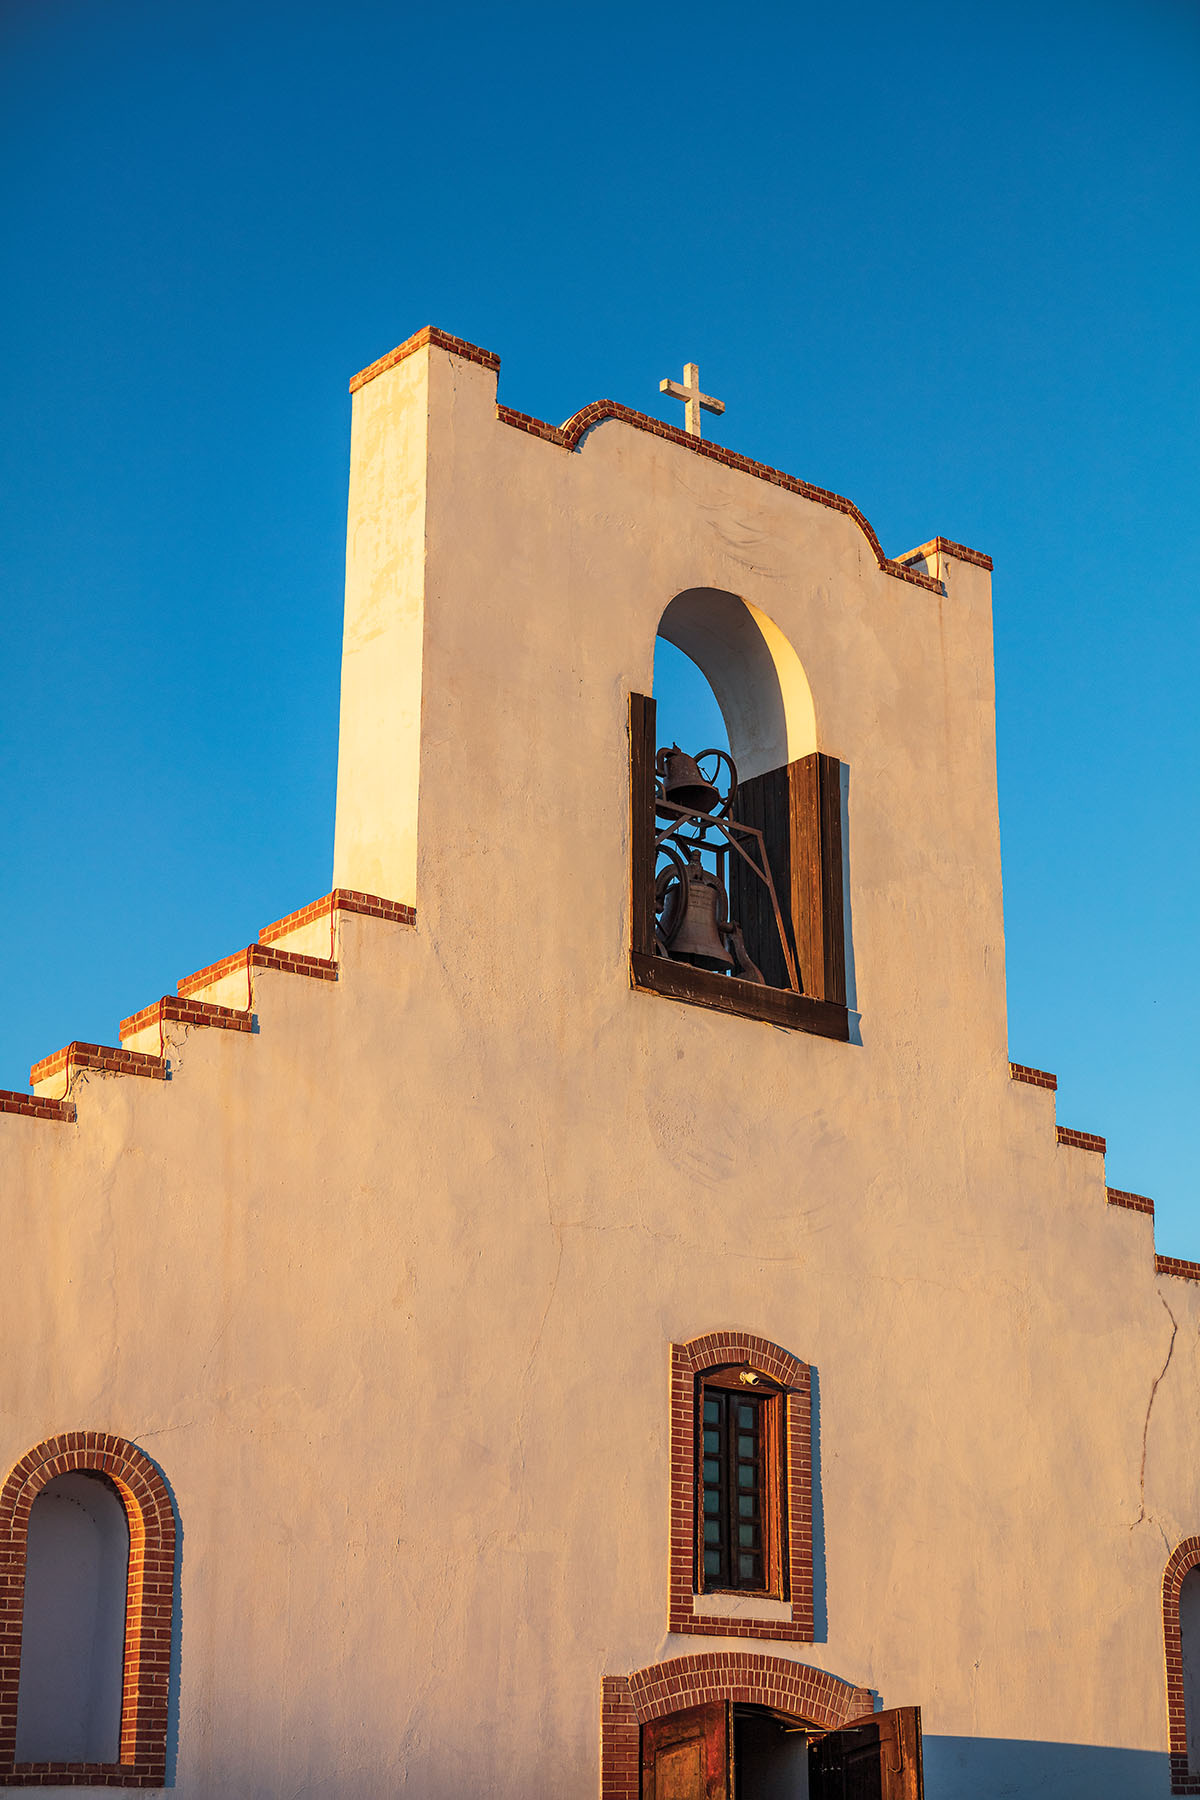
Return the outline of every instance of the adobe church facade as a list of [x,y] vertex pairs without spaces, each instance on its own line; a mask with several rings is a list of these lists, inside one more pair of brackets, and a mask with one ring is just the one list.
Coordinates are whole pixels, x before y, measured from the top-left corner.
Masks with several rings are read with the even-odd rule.
[[[1053,1077],[1008,1061],[988,558],[942,539],[892,561],[851,503],[607,401],[557,429],[498,405],[495,356],[429,329],[355,379],[334,890],[123,1022],[114,1046],[73,1045],[33,1067],[33,1094],[0,1098],[0,1195],[7,1273],[0,1339],[0,1787],[165,1786],[192,1797],[657,1800],[920,1794],[935,1800],[1200,1793],[1200,1699],[1189,1692],[1200,1551],[1200,1267],[1155,1256],[1151,1203],[1106,1188],[1102,1139],[1056,1121]],[[690,817],[654,734],[653,655],[660,630],[700,663],[723,707],[745,808],[730,802],[708,957],[673,955],[668,900],[690,877],[666,840]]]

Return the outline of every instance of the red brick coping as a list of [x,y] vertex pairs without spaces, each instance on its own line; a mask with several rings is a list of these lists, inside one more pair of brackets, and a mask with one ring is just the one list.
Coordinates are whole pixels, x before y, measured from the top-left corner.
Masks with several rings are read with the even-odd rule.
[[180,980],[177,984],[178,995],[186,997],[228,975],[242,968],[246,971],[248,982],[253,968],[269,968],[331,981],[337,979],[337,965],[333,960],[283,951],[258,943],[254,943]]
[[73,1042],[30,1066],[30,1081],[33,1085],[65,1071],[69,1080],[72,1071],[79,1069],[138,1076],[161,1080],[166,1078],[166,1063],[162,1057],[112,1046]]
[[308,905],[265,927],[259,933],[259,942],[268,944],[301,927],[336,911],[386,919],[412,926],[416,921],[416,911],[412,906],[370,895],[360,891],[337,888]]
[[1180,1591],[1185,1575],[1200,1563],[1200,1537],[1185,1538],[1175,1549],[1167,1563],[1163,1580],[1163,1621],[1166,1674],[1168,1739],[1172,1795],[1200,1794],[1200,1774],[1189,1774],[1189,1765],[1184,1693],[1180,1620]]
[[[162,1787],[165,1781],[176,1527],[170,1495],[158,1470],[138,1448],[123,1438],[97,1431],[73,1431],[51,1438],[27,1453],[11,1471],[0,1493],[0,1787]],[[118,1763],[15,1763],[16,1731],[27,1528],[32,1505],[39,1492],[55,1477],[76,1470],[103,1475],[117,1492],[128,1519],[130,1542],[126,1616],[125,1667]]]
[[[670,1414],[670,1546],[668,1628],[671,1633],[788,1642],[811,1642],[814,1634],[812,1499],[811,1372],[809,1366],[770,1341],[744,1332],[713,1332],[671,1347]],[[710,1368],[747,1363],[785,1389],[786,1491],[780,1500],[787,1510],[786,1529],[790,1618],[727,1617],[693,1613],[696,1561],[695,1378]]]
[[639,1669],[626,1676],[604,1676],[602,1683],[601,1716],[601,1800],[638,1800],[640,1785],[640,1728],[643,1723],[694,1706],[719,1701],[766,1706],[829,1731],[874,1710],[871,1691],[801,1663],[742,1649],[677,1657]]
[[979,552],[948,538],[937,536],[897,559],[907,565],[919,560],[926,560],[935,554],[944,554],[991,571],[994,566],[992,558],[985,553]]
[[[933,546],[990,570],[993,565],[988,556],[940,537],[902,560],[887,558],[868,520],[850,500],[644,414],[607,398],[586,405],[560,427],[498,404],[497,417],[503,423],[568,451],[575,451],[586,433],[603,422],[613,419],[840,512],[854,520],[867,539],[879,567],[891,576],[932,592],[942,592],[942,582],[906,566]],[[352,393],[422,348],[434,346],[498,371],[499,356],[429,325],[352,378],[349,389]]]
[[76,1109],[72,1103],[0,1088],[0,1113],[29,1116],[33,1118],[70,1123],[75,1121]]
[[1173,1276],[1194,1281],[1200,1281],[1200,1264],[1194,1261],[1155,1254],[1156,1273]]
[[1010,1061],[1009,1066],[1010,1079],[1051,1091],[1057,1091],[1057,1077],[1052,1073]]
[[1105,1190],[1108,1204],[1147,1214],[1153,1218],[1155,1211],[1155,1204],[1153,1200],[1145,1196],[1109,1187]]
[[252,1012],[225,1007],[209,1002],[167,994],[139,1012],[121,1021],[118,1034],[123,1038],[156,1024],[161,1030],[167,1021],[177,1021],[188,1025],[245,1031],[253,1030]]
[[1102,1136],[1056,1125],[1057,1142],[1062,1145],[1087,1151],[1102,1155],[1106,1154],[1106,1139]]

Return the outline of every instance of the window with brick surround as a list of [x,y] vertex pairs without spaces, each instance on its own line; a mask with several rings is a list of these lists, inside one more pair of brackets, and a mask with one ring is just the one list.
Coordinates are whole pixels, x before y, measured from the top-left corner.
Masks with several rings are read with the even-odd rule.
[[813,1635],[811,1372],[807,1364],[768,1341],[746,1333],[713,1333],[672,1347],[671,1400],[671,1535],[669,1629],[673,1632],[811,1642]]
[[[0,1490],[0,1542],[8,1547],[0,1568],[0,1653],[0,1787],[160,1787],[166,1782],[168,1702],[174,1608],[176,1525],[171,1497],[160,1471],[134,1444],[106,1432],[68,1432],[48,1440],[21,1457]],[[67,1633],[56,1633],[41,1609],[62,1600],[65,1570],[52,1566],[70,1539],[74,1573]],[[87,1669],[78,1633],[88,1636],[87,1654],[110,1666],[108,1672]],[[55,1660],[70,1672],[73,1692],[56,1691]],[[91,1518],[55,1517],[55,1508],[77,1509]]]

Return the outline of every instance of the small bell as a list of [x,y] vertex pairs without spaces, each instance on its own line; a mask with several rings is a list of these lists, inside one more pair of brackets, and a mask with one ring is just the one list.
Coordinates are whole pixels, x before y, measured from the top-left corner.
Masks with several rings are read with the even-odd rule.
[[661,927],[670,957],[721,974],[729,973],[734,965],[722,935],[729,930],[727,895],[720,879],[703,866],[698,853],[693,852],[685,869],[679,871],[666,896]]
[[669,749],[662,749],[657,754],[656,767],[663,784],[663,798],[671,804],[697,813],[710,814],[716,811],[722,800],[716,787],[705,779],[696,761],[676,744]]

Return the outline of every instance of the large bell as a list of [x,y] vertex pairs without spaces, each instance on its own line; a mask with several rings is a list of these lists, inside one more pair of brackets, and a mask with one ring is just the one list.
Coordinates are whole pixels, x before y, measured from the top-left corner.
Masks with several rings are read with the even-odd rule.
[[685,870],[678,871],[678,878],[668,891],[662,919],[662,931],[671,957],[717,973],[728,973],[734,966],[723,936],[729,928],[727,895],[720,879],[703,866],[698,854],[693,853]]
[[705,779],[696,761],[676,744],[669,749],[660,750],[656,760],[663,783],[663,798],[674,805],[695,812],[707,814],[714,813],[720,804],[720,795],[716,787]]

